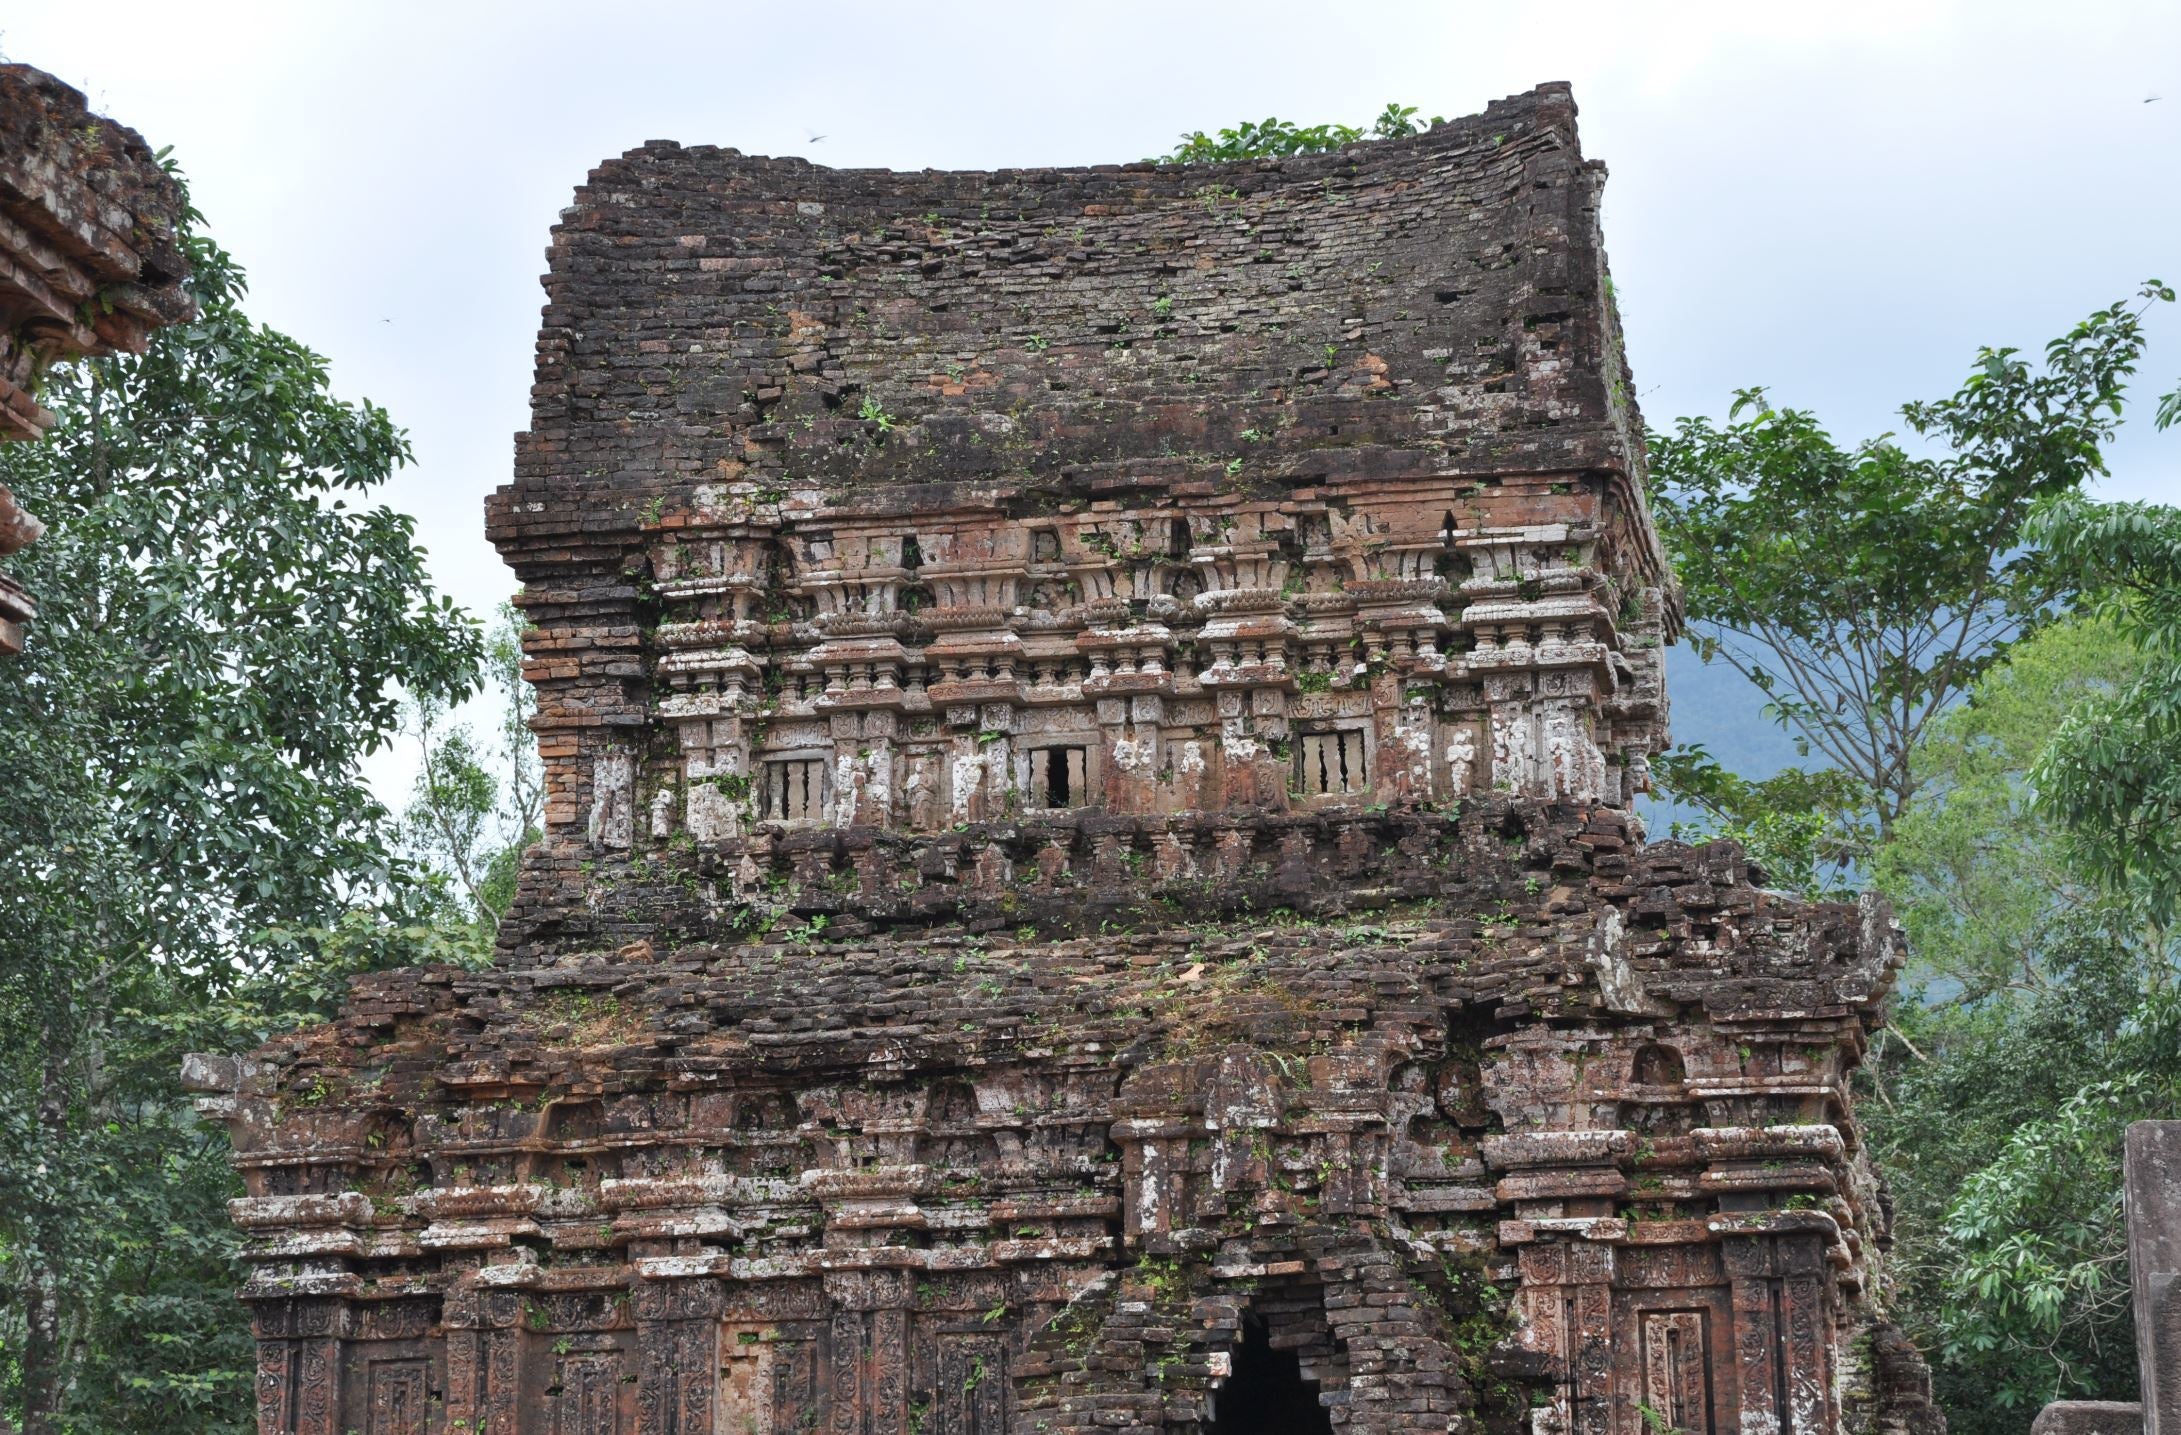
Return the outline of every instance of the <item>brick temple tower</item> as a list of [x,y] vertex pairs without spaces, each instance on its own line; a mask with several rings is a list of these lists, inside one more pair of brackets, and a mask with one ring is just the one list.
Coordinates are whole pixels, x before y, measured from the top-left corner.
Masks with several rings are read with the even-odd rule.
[[1661,660],[1677,601],[1645,504],[1643,449],[1597,227],[1602,168],[1580,156],[1568,90],[1550,85],[1416,137],[1276,163],[942,174],[846,171],[654,142],[596,170],[554,232],[530,429],[488,522],[521,582],[549,805],[492,969],[403,971],[362,981],[338,1022],[190,1072],[238,1151],[267,1433],[998,1435],[1003,1432],[1854,1432],[1935,1429],[1919,1361],[1877,1309],[1883,1210],[1847,1092],[1900,954],[1882,909],[1804,903],[1761,889],[1734,847],[1646,846],[1629,807],[1666,732]]

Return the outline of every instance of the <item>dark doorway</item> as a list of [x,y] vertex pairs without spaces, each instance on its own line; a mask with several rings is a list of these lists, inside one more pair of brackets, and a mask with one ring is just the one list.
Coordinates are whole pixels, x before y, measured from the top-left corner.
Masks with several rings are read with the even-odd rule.
[[1232,1373],[1213,1394],[1213,1417],[1207,1428],[1208,1435],[1332,1435],[1328,1413],[1319,1402],[1317,1383],[1304,1379],[1298,1359],[1292,1351],[1272,1349],[1262,1322],[1246,1321],[1241,1340],[1234,1350]]

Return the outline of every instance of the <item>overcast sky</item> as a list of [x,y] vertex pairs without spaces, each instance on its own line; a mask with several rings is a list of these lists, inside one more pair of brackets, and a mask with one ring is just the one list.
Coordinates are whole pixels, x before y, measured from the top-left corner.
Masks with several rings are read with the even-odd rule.
[[[808,157],[821,164],[914,169],[1109,162],[1166,150],[1181,131],[1263,116],[1362,123],[1392,99],[1452,117],[1548,79],[1573,82],[1586,154],[1609,163],[1604,226],[1641,401],[1651,423],[1723,410],[1734,387],[1760,383],[1854,438],[1887,428],[1900,401],[1951,392],[1980,342],[2035,347],[2152,274],[2181,283],[2181,4],[2173,0],[1668,4],[1277,3],[743,4],[370,3],[196,4],[3,0],[0,50],[81,86],[97,108],[177,153],[212,232],[250,271],[255,315],[329,355],[338,391],[380,401],[412,434],[418,458],[387,497],[416,516],[439,583],[472,609],[498,602],[512,581],[482,538],[481,499],[509,475],[512,433],[523,426],[548,227],[592,164],[655,137]],[[2120,443],[2105,495],[2174,501],[2181,432],[2158,435],[2142,421]],[[2144,396],[2181,378],[2181,318],[2158,315]]]

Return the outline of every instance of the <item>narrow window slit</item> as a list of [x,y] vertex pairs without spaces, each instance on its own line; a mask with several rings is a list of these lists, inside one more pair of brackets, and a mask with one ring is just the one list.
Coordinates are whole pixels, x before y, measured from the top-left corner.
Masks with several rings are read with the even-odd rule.
[[1084,805],[1088,797],[1087,748],[1079,746],[1034,748],[1030,754],[1030,795],[1034,805],[1045,808],[1070,808]]

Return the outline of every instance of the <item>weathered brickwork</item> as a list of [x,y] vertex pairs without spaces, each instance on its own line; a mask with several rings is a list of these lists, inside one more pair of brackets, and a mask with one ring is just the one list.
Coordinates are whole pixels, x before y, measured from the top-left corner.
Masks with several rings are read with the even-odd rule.
[[599,169],[555,230],[532,425],[489,523],[522,582],[549,808],[492,970],[397,972],[361,983],[338,1022],[190,1072],[244,1170],[265,1430],[955,1435],[1106,1430],[1684,1432],[1935,1430],[1918,1360],[1880,1314],[1883,1204],[1856,1136],[1847,1090],[1899,958],[1881,908],[1804,904],[1761,890],[1734,848],[1647,847],[1627,808],[1665,731],[1659,653],[1677,613],[1642,495],[1642,452],[1595,224],[1601,169],[1580,159],[1566,90],[1550,86],[1417,138],[1277,164],[926,175],[850,172],[653,143]]
[[[141,352],[155,328],[191,317],[193,304],[181,286],[190,269],[176,236],[183,198],[138,133],[89,112],[83,95],[43,72],[20,64],[0,64],[0,441],[38,438],[53,419],[35,400],[36,379],[55,360],[120,352]],[[0,574],[0,654],[18,652],[35,605],[17,584]],[[0,556],[36,540],[44,527],[0,485]]]
[[[1360,159],[1242,168],[903,175],[842,172],[654,144],[598,171],[556,233],[532,427],[491,529],[528,585],[522,602],[551,637],[538,650],[555,835],[731,841],[768,815],[926,831],[1080,801],[1122,812],[1285,807],[1316,801],[1443,802],[1492,791],[1625,802],[1664,726],[1658,647],[1673,623],[1655,536],[1644,516],[1628,389],[1594,224],[1601,172],[1576,154],[1566,100],[1547,97]],[[1078,773],[1059,804],[1046,773]]]

